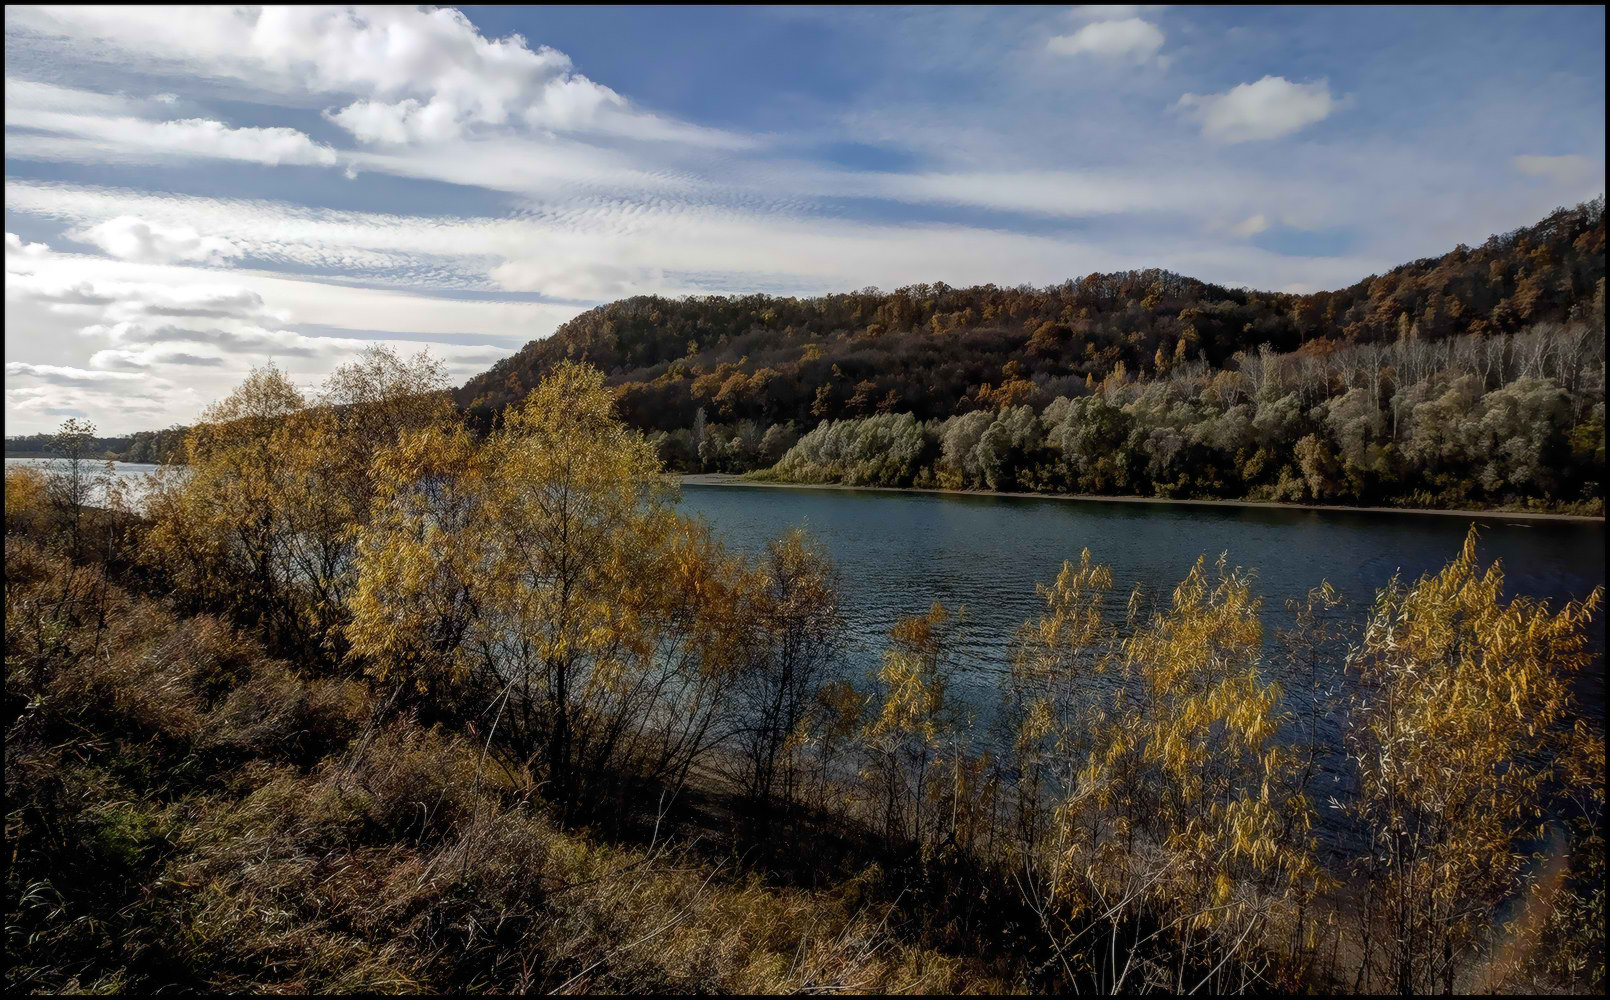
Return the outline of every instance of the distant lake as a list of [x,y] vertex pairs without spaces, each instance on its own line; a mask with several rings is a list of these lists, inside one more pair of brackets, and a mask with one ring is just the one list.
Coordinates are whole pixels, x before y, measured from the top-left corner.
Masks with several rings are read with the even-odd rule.
[[[113,476],[122,481],[137,495],[146,477],[160,467],[154,464],[115,462],[111,464]],[[34,467],[47,472],[53,468],[60,468],[65,465],[61,459],[5,457],[5,467],[10,468],[15,466]],[[88,461],[83,464],[85,474],[93,476],[104,472],[107,464],[103,461]]]
[[[1584,597],[1605,580],[1604,522],[1507,519],[1501,514],[1465,517],[1179,504],[1128,503],[900,492],[684,484],[680,510],[704,518],[730,547],[752,553],[791,527],[804,526],[832,556],[842,575],[844,606],[853,634],[851,673],[859,677],[878,667],[889,627],[902,615],[924,612],[936,601],[966,608],[969,625],[961,656],[957,690],[985,719],[999,701],[1001,676],[1010,669],[1010,641],[1018,625],[1043,613],[1035,584],[1053,583],[1064,560],[1077,560],[1082,548],[1114,570],[1112,601],[1119,615],[1136,581],[1164,602],[1199,555],[1256,570],[1256,590],[1263,595],[1266,643],[1291,618],[1285,606],[1326,579],[1350,602],[1344,614],[1361,619],[1378,589],[1397,572],[1406,581],[1437,570],[1457,555],[1472,521],[1480,528],[1479,556],[1503,561],[1506,593],[1548,598],[1554,606]],[[1581,687],[1588,713],[1603,718],[1603,614],[1593,626],[1601,663]],[[1299,679],[1281,677],[1276,663],[1268,671],[1287,688],[1289,702],[1301,697]]]

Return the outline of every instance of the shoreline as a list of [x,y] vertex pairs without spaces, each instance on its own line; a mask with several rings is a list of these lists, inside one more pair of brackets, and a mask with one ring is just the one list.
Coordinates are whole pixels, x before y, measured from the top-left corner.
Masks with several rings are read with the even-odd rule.
[[1004,498],[1136,504],[1151,504],[1353,513],[1409,514],[1502,520],[1557,521],[1603,525],[1606,519],[1602,516],[1537,512],[1304,504],[1285,502],[1211,499],[1182,499],[1134,496],[1119,496],[904,487],[859,486],[836,483],[800,483],[756,481],[738,474],[720,473],[698,473],[678,475],[680,485],[788,489],[805,489],[905,493]]

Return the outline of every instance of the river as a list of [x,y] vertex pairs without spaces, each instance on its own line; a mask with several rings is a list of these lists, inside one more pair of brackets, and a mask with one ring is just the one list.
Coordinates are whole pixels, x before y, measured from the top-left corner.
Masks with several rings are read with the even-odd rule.
[[[1472,521],[1479,526],[1481,558],[1502,560],[1507,593],[1547,598],[1555,605],[1584,597],[1605,580],[1605,531],[1603,521],[1516,520],[1500,514],[1471,517],[1156,503],[1130,503],[912,492],[690,485],[682,486],[682,512],[707,519],[718,536],[735,549],[753,553],[790,527],[803,526],[831,555],[841,574],[844,603],[852,634],[852,673],[876,669],[889,628],[899,616],[926,611],[934,601],[966,609],[968,625],[959,653],[958,692],[985,715],[998,700],[1000,675],[1010,667],[1010,644],[1014,629],[1043,610],[1035,584],[1053,582],[1064,560],[1075,560],[1087,546],[1096,562],[1111,565],[1115,584],[1112,600],[1119,611],[1135,582],[1165,600],[1199,555],[1252,569],[1263,597],[1266,638],[1291,621],[1285,605],[1326,580],[1350,602],[1343,615],[1361,618],[1378,589],[1396,573],[1408,580],[1436,571],[1457,554]],[[1603,659],[1581,687],[1588,712],[1603,717]],[[1296,697],[1299,679],[1282,677],[1272,656],[1268,671]],[[1598,616],[1593,642],[1603,654],[1605,618]]]

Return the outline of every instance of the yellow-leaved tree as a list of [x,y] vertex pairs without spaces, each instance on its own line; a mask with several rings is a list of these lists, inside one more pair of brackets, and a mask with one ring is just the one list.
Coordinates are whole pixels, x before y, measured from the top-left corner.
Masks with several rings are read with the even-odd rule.
[[380,482],[378,513],[360,535],[351,653],[401,698],[437,692],[435,700],[482,705],[486,738],[503,754],[541,769],[547,794],[564,808],[593,807],[643,781],[681,782],[695,758],[728,733],[720,726],[733,684],[746,661],[744,567],[712,540],[704,527],[676,516],[669,506],[674,491],[648,441],[620,421],[601,373],[589,366],[565,362],[556,368],[479,443],[458,430],[412,433],[381,453],[373,469]]
[[1380,592],[1350,664],[1357,686],[1345,739],[1358,789],[1346,809],[1367,837],[1369,849],[1357,864],[1366,892],[1360,912],[1363,953],[1356,984],[1359,988],[1427,992],[1488,988],[1497,984],[1461,977],[1476,957],[1499,940],[1496,912],[1528,886],[1541,848],[1564,848],[1564,831],[1549,807],[1559,792],[1582,787],[1603,806],[1602,742],[1592,789],[1594,767],[1579,766],[1576,751],[1594,741],[1579,739],[1567,722],[1575,712],[1573,688],[1576,673],[1592,662],[1586,631],[1601,602],[1603,588],[1558,610],[1524,595],[1505,599],[1500,565],[1479,565],[1473,526],[1459,555],[1440,572],[1405,585],[1395,579]]
[[1106,603],[1114,585],[1110,567],[1094,564],[1088,549],[1084,549],[1077,565],[1065,561],[1053,585],[1036,585],[1039,596],[1046,604],[1046,611],[1038,620],[1025,622],[1017,631],[1010,679],[1006,686],[1003,742],[1010,741],[1016,778],[1015,865],[1023,865],[1032,881],[1040,881],[1046,873],[1035,870],[1046,859],[1040,849],[1062,790],[1073,787],[1075,775],[1087,752],[1086,725],[1098,708],[1094,696],[1098,678],[1112,674],[1119,641]]
[[306,398],[282,370],[271,364],[254,370],[228,397],[208,407],[185,439],[186,474],[163,477],[146,498],[152,524],[145,540],[145,555],[167,573],[174,590],[195,608],[221,602],[245,620],[266,625],[282,635],[298,618],[292,606],[287,495],[290,491],[292,466],[284,458],[300,439],[296,423],[306,406]]
[[465,695],[464,687],[483,652],[471,641],[482,603],[490,597],[491,536],[483,529],[487,519],[489,456],[463,427],[426,427],[407,434],[375,455],[368,471],[376,485],[373,516],[359,531],[354,561],[358,579],[352,601],[352,619],[345,629],[351,658],[378,684],[390,686],[391,700],[422,700],[434,710],[449,714]]
[[448,391],[445,364],[424,352],[407,358],[382,345],[372,346],[327,377],[313,401],[294,422],[296,438],[281,454],[288,478],[284,502],[290,535],[288,551],[291,572],[302,590],[298,604],[302,627],[330,663],[342,662],[346,647],[344,628],[351,618],[350,602],[358,580],[354,562],[359,533],[377,512],[379,485],[371,469],[378,454],[404,436],[423,430],[448,433],[459,424]]
[[208,408],[185,438],[187,465],[156,476],[144,502],[152,524],[145,546],[146,556],[167,575],[176,593],[197,607],[219,607],[260,626],[279,648],[335,667],[345,660],[345,631],[357,575],[354,559],[359,533],[375,512],[377,485],[369,473],[372,458],[403,435],[424,428],[446,429],[455,421],[442,364],[424,353],[406,359],[385,346],[374,346],[333,373],[313,400],[273,364],[254,370],[228,397]]
[[960,705],[948,694],[955,669],[956,647],[965,618],[963,612],[952,612],[936,601],[926,614],[901,617],[889,632],[890,646],[874,679],[868,718],[859,739],[868,763],[863,773],[880,802],[879,812],[886,838],[892,843],[908,841],[929,849],[948,829],[943,822],[946,814],[923,808],[936,796],[935,779],[957,779],[962,775],[954,769],[961,755],[961,742],[966,721]]
[[1271,936],[1298,921],[1321,881],[1309,830],[1313,819],[1298,758],[1278,737],[1285,720],[1278,687],[1261,678],[1262,628],[1251,576],[1220,561],[1215,574],[1199,559],[1162,609],[1146,616],[1138,588],[1122,613],[1111,604],[1112,574],[1084,552],[1078,565],[1066,564],[1054,585],[1041,590],[1048,612],[1020,630],[1013,674],[1017,761],[1025,800],[1020,806],[1023,882],[1067,977],[1106,990],[1146,987],[1188,990],[1245,986],[1248,956],[1266,951]]

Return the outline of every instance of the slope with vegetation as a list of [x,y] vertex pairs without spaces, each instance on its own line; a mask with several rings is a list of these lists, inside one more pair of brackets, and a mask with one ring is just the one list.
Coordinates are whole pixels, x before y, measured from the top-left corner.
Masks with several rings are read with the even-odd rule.
[[[373,351],[307,396],[272,367],[256,372],[186,435],[188,468],[155,475],[137,512],[85,508],[84,467],[6,472],[7,986],[31,990],[454,991],[1392,991],[1603,989],[1604,740],[1574,702],[1601,593],[1557,609],[1505,593],[1499,568],[1478,563],[1474,537],[1439,575],[1387,585],[1351,626],[1326,587],[1314,590],[1292,629],[1265,643],[1252,574],[1198,561],[1171,594],[1118,597],[1112,572],[1084,554],[1043,590],[1044,612],[1021,628],[1003,682],[1002,739],[980,743],[952,686],[967,617],[956,608],[910,608],[870,677],[846,670],[847,618],[831,564],[803,534],[780,538],[756,559],[736,556],[674,510],[656,449],[621,419],[601,371],[564,363],[479,438],[458,419],[437,363]],[[1269,657],[1340,658],[1357,692],[1295,714],[1266,674]],[[1361,848],[1340,854],[1319,849],[1318,815],[1340,809]]]
[[[483,429],[564,360],[584,360],[604,371],[628,423],[653,435],[668,466],[685,471],[748,471],[773,467],[781,479],[1412,505],[1536,505],[1602,511],[1605,228],[1601,199],[1554,213],[1540,223],[1369,277],[1340,291],[1299,294],[1234,290],[1157,270],[1094,275],[1043,289],[930,285],[802,299],[765,296],[626,299],[588,311],[468,382],[455,396]],[[795,454],[789,450],[813,429],[818,435]]]

